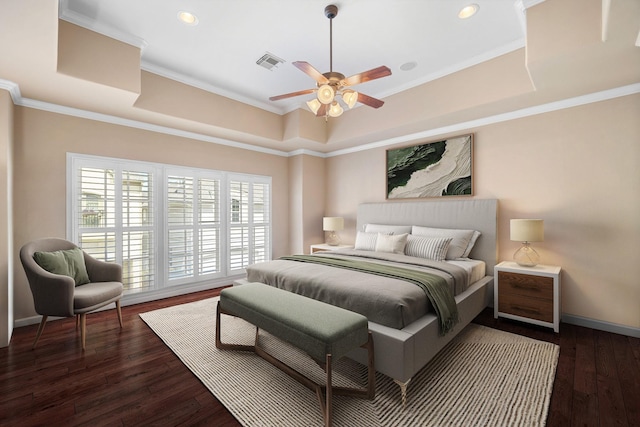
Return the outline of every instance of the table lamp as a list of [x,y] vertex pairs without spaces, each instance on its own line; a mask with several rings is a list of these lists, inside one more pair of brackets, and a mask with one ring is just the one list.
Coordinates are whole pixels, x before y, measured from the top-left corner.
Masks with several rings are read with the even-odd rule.
[[342,217],[323,217],[323,229],[326,233],[326,243],[332,246],[336,246],[340,244],[340,239],[336,232],[344,228],[344,221]]
[[513,258],[515,262],[522,266],[532,267],[537,265],[541,261],[538,253],[530,246],[530,242],[544,241],[544,222],[540,219],[511,219],[510,224],[510,240],[522,242],[522,246],[515,252]]

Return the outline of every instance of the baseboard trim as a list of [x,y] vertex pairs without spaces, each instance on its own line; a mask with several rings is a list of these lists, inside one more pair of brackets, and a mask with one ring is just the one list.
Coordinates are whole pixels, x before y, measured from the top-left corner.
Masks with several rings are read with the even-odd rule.
[[[124,295],[121,300],[122,307],[171,297],[181,295],[227,286],[233,283],[234,280],[244,277],[244,275],[239,275],[227,277],[213,281],[203,282],[193,284],[170,287],[142,293],[135,293]],[[42,316],[38,315],[14,320],[14,329],[20,327],[40,323]],[[115,307],[113,303],[93,311],[96,312],[111,309]],[[46,322],[63,319],[63,317],[50,316]]]
[[640,328],[636,328],[604,321],[592,319],[574,315],[566,314],[562,314],[561,322],[603,331],[624,335],[637,338],[640,338]]
[[[623,335],[638,338],[640,338],[640,328],[636,328],[604,321],[563,313],[561,316],[561,323],[568,323],[574,325]],[[169,288],[157,293],[150,295],[128,295],[123,298],[122,306],[125,306],[179,295],[222,286],[220,283],[206,286],[195,286],[181,289]],[[15,320],[14,324],[14,328],[40,323],[41,317],[40,315]],[[233,283],[237,280],[226,278],[225,284]],[[96,311],[114,308],[110,305]],[[57,317],[50,317],[48,321],[62,319]]]

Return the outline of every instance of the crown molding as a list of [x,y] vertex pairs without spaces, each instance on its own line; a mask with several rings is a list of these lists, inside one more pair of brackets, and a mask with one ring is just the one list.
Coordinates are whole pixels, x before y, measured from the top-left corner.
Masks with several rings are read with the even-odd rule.
[[540,105],[525,108],[506,113],[495,115],[420,132],[406,135],[346,149],[335,151],[327,154],[327,157],[331,157],[336,156],[389,146],[400,143],[405,143],[436,136],[475,128],[555,111],[607,100],[629,95],[640,93],[640,83],[630,85],[571,98]]
[[360,146],[323,153],[305,149],[300,149],[287,152],[248,144],[226,139],[125,118],[60,105],[27,98],[22,98],[17,83],[0,79],[0,89],[8,90],[15,105],[31,108],[123,126],[223,145],[246,150],[286,157],[290,157],[303,154],[323,158],[332,157],[419,140],[436,136],[475,128],[574,107],[640,93],[640,82],[625,86],[526,108],[442,127],[431,129],[425,131],[382,140]]
[[326,158],[328,154],[306,149],[299,149],[289,152],[288,151],[288,156],[291,157],[301,155],[306,155],[324,158]]
[[63,20],[106,36],[138,48],[142,50],[146,47],[148,43],[144,39],[99,23],[87,17],[72,10],[68,6],[69,0],[59,0],[58,17]]
[[520,0],[525,10],[529,8],[544,2],[546,0]]
[[19,103],[14,101],[15,105],[51,112],[113,124],[149,131],[217,144],[242,149],[280,156],[289,157],[288,152],[267,148],[202,134],[149,123],[80,109],[50,103],[26,98],[21,98]]
[[244,97],[234,92],[205,82],[199,79],[185,75],[185,74],[176,72],[141,59],[141,69],[148,72],[209,92],[249,105],[280,115],[284,114],[283,109],[265,102],[260,102],[248,97]]
[[11,81],[0,79],[0,88],[8,91],[9,92],[14,104],[19,105],[20,100],[22,99],[19,87],[17,84]]

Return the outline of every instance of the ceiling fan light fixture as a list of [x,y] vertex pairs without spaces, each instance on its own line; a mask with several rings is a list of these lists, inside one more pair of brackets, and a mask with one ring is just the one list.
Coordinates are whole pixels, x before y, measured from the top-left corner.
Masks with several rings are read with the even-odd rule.
[[317,113],[321,106],[322,105],[319,100],[314,98],[306,103],[309,108],[313,113],[313,114],[317,114]]
[[342,97],[344,101],[350,109],[354,107],[357,102],[358,98],[358,92],[353,90],[347,90],[342,93]]
[[318,88],[317,98],[322,104],[329,104],[333,101],[335,96],[334,89],[329,85],[327,84],[323,85]]
[[331,117],[338,117],[343,114],[344,111],[341,105],[336,101],[334,101],[331,105],[328,111],[328,115]]
[[351,89],[345,90],[346,87],[363,83],[391,75],[391,70],[385,65],[346,77],[341,73],[333,71],[333,40],[332,21],[338,13],[338,6],[329,4],[325,9],[325,15],[329,20],[329,72],[321,73],[309,63],[304,61],[295,61],[291,64],[315,80],[317,86],[312,89],[307,89],[270,97],[269,100],[274,101],[317,92],[315,99],[306,102],[309,109],[318,117],[324,117],[327,122],[329,117],[337,117],[344,113],[343,103],[352,109],[357,102],[378,109],[385,102]]

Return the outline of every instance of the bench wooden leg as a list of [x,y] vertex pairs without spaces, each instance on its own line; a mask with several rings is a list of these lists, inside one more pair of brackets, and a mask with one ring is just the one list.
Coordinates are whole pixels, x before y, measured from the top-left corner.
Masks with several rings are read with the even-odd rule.
[[324,385],[318,384],[285,363],[279,360],[260,347],[258,342],[259,328],[256,327],[254,346],[246,345],[223,343],[221,339],[221,313],[236,317],[233,313],[226,312],[218,303],[216,313],[216,348],[224,350],[252,351],[293,378],[306,387],[316,392],[320,405],[326,427],[332,426],[333,413],[332,404],[334,394],[359,397],[364,397],[371,400],[375,397],[375,372],[373,338],[369,331],[367,342],[361,346],[368,351],[367,384],[366,389],[360,389],[345,387],[332,387],[332,354],[326,354],[323,368],[326,374],[326,381]]
[[[216,348],[225,350],[229,350],[250,351],[255,352],[255,346],[244,345],[236,344],[223,343],[221,339],[221,314],[227,314],[233,316],[233,314],[226,312],[222,309],[218,303],[216,313]],[[256,332],[257,335],[257,329]]]
[[331,354],[326,354],[326,359],[326,410],[324,418],[325,418],[325,427],[331,427],[332,423],[333,412],[332,407],[332,396],[333,392],[332,381],[332,358]]

